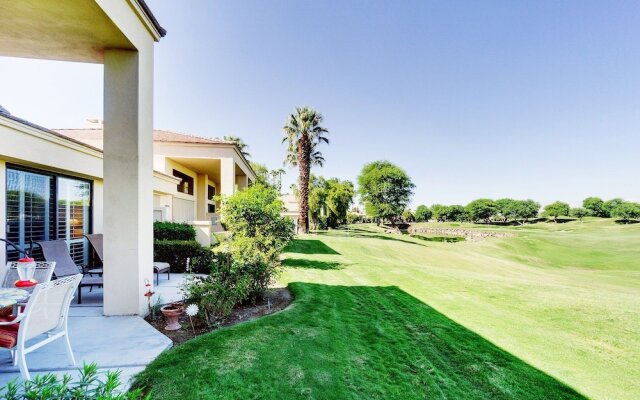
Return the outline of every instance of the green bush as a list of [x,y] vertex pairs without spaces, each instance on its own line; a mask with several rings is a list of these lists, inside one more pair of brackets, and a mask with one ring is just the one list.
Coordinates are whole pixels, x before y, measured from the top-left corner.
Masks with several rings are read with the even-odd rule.
[[150,395],[145,397],[140,389],[125,393],[119,391],[121,385],[120,372],[108,371],[105,376],[106,380],[99,380],[96,364],[86,364],[79,369],[80,375],[79,380],[73,382],[70,375],[66,374],[60,377],[50,373],[35,376],[33,380],[13,381],[8,382],[6,386],[0,388],[0,398],[8,400],[36,399],[43,400],[75,399],[92,400],[129,400],[150,399]]
[[224,222],[233,235],[228,247],[235,269],[243,272],[251,277],[249,297],[255,299],[263,294],[271,282],[275,279],[280,267],[280,253],[293,237],[293,222],[287,218],[282,216],[283,204],[276,191],[272,188],[256,184],[247,189],[225,199],[222,206],[221,212]]
[[208,273],[211,267],[213,258],[213,254],[211,250],[202,246],[194,240],[156,240],[154,243],[154,261],[165,262],[171,264],[171,272],[181,273],[186,272],[187,264],[187,259],[191,260],[191,268],[193,272],[200,273]]
[[235,264],[228,253],[217,254],[216,262],[211,265],[210,274],[204,277],[191,275],[186,280],[182,290],[187,304],[198,304],[199,312],[208,324],[215,325],[230,314],[234,306],[246,299],[250,292],[251,276],[247,274]]
[[193,226],[185,223],[165,222],[154,222],[154,240],[176,240],[191,241],[196,239],[196,232]]

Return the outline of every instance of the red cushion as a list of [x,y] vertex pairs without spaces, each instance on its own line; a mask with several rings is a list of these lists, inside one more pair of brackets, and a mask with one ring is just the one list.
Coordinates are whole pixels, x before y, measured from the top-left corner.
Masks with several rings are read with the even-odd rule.
[[[16,332],[19,328],[19,323],[14,323],[16,324],[6,325],[0,325],[0,329],[11,330],[15,330]],[[0,322],[9,322],[13,321],[16,317],[12,315],[5,317],[0,317]]]
[[0,326],[0,346],[7,348],[12,348],[16,345],[17,341],[18,331],[13,329],[6,329]]

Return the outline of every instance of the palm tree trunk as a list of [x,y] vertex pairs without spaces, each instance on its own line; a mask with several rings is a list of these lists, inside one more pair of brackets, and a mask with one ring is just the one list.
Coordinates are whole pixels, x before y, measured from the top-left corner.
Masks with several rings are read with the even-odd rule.
[[309,208],[308,203],[310,171],[310,154],[311,148],[308,136],[304,135],[300,138],[298,145],[298,154],[299,176],[298,182],[299,186],[299,209],[300,213],[298,222],[299,232],[304,233],[309,233],[309,219],[308,214]]

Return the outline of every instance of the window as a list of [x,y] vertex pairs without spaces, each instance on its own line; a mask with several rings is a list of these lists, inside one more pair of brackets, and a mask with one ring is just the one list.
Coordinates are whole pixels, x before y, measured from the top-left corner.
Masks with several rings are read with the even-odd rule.
[[216,212],[216,208],[215,204],[208,204],[208,213],[214,213]]
[[87,245],[84,235],[89,234],[90,196],[91,187],[89,182],[73,179],[59,177],[57,181],[57,235],[58,239],[65,239],[68,243],[71,255],[75,262],[80,265],[85,265],[89,262]]
[[[58,239],[65,239],[69,245],[71,256],[78,265],[85,265],[88,261],[88,246],[84,235],[90,232],[91,204],[91,182],[59,176],[45,172],[33,171],[16,167],[8,167],[7,172],[7,181],[6,185],[7,201],[6,219],[7,223],[7,238],[22,248],[28,248],[30,241],[42,241]],[[16,251],[7,247],[7,260],[15,260],[20,257]],[[36,258],[40,258],[39,249],[34,248]]]
[[194,178],[174,169],[173,172],[173,176],[181,179],[181,182],[177,186],[177,191],[184,194],[193,195],[194,191]]
[[216,189],[214,186],[208,185],[208,193],[207,198],[208,200],[213,201],[215,196],[216,196]]

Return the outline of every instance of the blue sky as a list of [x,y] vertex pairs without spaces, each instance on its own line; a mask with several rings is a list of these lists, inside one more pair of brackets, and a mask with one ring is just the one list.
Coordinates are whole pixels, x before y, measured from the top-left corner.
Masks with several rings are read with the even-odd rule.
[[[638,182],[640,138],[640,1],[595,2],[431,1],[188,1],[147,0],[168,34],[156,47],[155,127],[206,136],[240,135],[249,144],[254,160],[279,169],[285,148],[280,143],[282,123],[296,105],[309,105],[323,112],[332,143],[322,149],[328,164],[313,173],[355,180],[364,163],[385,158],[404,168],[417,185],[413,204],[464,203],[479,197],[532,198],[544,203],[562,199],[576,205],[589,194],[640,201]],[[82,127],[84,118],[102,116],[102,66],[0,58],[0,103],[16,115],[48,127]],[[287,183],[295,181],[295,170],[289,171]]]

